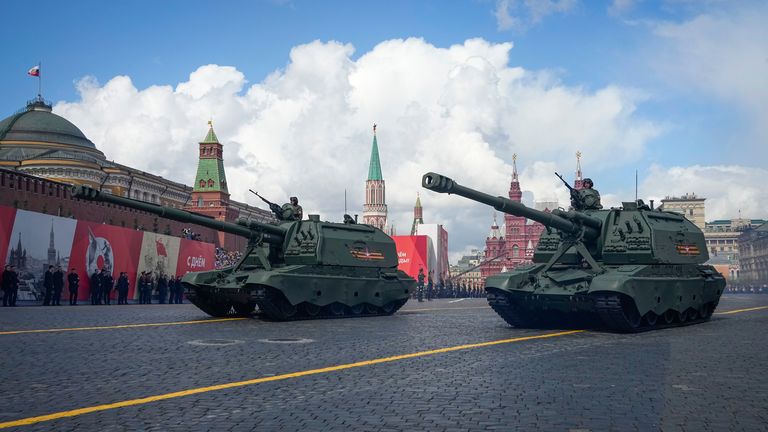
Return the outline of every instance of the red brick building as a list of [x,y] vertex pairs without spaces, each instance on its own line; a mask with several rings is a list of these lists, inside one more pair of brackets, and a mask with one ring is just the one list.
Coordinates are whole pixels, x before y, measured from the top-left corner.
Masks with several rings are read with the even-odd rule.
[[[542,224],[514,215],[504,214],[504,224],[500,227],[497,222],[495,214],[491,230],[487,238],[484,256],[484,261],[481,266],[481,276],[483,280],[487,277],[532,262],[533,255],[544,228]],[[513,172],[508,194],[509,199],[516,202],[521,202],[522,194],[516,167],[516,155],[513,155]],[[583,186],[583,181],[580,164],[580,158],[581,154],[577,152],[577,167],[574,188],[580,190]],[[543,208],[544,211],[549,211],[553,208]]]

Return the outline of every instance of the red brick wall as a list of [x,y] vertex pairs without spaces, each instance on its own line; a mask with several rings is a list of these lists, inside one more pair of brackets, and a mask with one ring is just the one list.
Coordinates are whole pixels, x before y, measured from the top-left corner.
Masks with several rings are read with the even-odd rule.
[[[200,234],[200,240],[220,246],[216,231],[206,227],[164,219],[149,213],[107,203],[87,201],[71,198],[68,185],[11,171],[0,169],[0,205],[31,211],[130,228],[137,229],[171,235],[181,236],[183,228],[189,228],[194,232]],[[226,244],[231,249],[241,250],[247,245],[247,239],[227,234]]]

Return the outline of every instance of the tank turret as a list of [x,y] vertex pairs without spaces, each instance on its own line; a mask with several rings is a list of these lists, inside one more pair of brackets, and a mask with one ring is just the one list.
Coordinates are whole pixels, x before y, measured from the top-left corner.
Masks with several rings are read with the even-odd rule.
[[79,186],[73,193],[73,198],[106,202],[151,213],[164,218],[204,226],[216,230],[248,238],[249,244],[241,259],[235,266],[226,269],[187,274],[181,279],[191,302],[210,315],[221,316],[233,313],[250,314],[258,306],[262,314],[271,319],[282,320],[331,317],[389,315],[404,305],[416,283],[414,279],[397,269],[398,261],[393,239],[377,228],[362,224],[322,222],[318,215],[310,215],[308,220],[298,220],[294,217],[274,224],[240,220],[236,223],[221,221],[190,212],[103,193],[87,186]]
[[490,305],[509,323],[515,326],[543,326],[600,322],[610,329],[618,331],[639,331],[658,327],[688,324],[707,320],[715,310],[726,281],[713,267],[705,264],[709,257],[702,231],[683,216],[676,213],[651,209],[641,201],[623,203],[622,207],[605,210],[601,207],[579,210],[542,212],[502,197],[495,197],[460,185],[448,177],[429,172],[422,177],[422,186],[431,191],[458,195],[493,207],[502,212],[527,218],[542,224],[546,227],[539,240],[531,264],[486,278],[486,289]]

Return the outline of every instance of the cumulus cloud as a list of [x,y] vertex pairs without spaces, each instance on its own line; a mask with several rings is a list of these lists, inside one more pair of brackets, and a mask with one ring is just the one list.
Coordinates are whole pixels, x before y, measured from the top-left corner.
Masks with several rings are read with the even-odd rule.
[[761,218],[768,218],[768,190],[762,186],[768,175],[768,170],[761,168],[752,168],[740,166],[715,166],[665,167],[658,165],[652,165],[646,180],[642,184],[641,189],[660,203],[660,199],[669,196],[680,196],[694,192],[697,196],[705,198],[705,217],[707,221],[719,219],[729,219],[738,217]]
[[551,171],[574,169],[576,149],[593,156],[588,165],[594,171],[637,160],[650,140],[660,133],[660,126],[639,117],[635,111],[645,96],[634,89],[611,86],[591,90],[566,85],[546,71],[532,71],[510,64],[511,43],[491,43],[477,38],[445,48],[434,46],[419,38],[387,40],[353,60],[354,47],[346,43],[317,41],[294,47],[287,66],[250,85],[243,74],[232,66],[205,65],[190,73],[188,80],[172,86],[153,86],[139,90],[127,76],[117,76],[102,85],[87,76],[77,84],[81,100],[57,103],[53,110],[79,126],[111,160],[191,185],[197,162],[197,143],[205,137],[209,118],[224,148],[224,160],[232,198],[261,206],[247,191],[250,187],[277,201],[298,195],[306,213],[320,213],[325,220],[341,220],[346,189],[349,212],[361,214],[372,139],[372,123],[378,123],[378,139],[391,222],[400,234],[409,233],[416,193],[420,191],[427,223],[444,223],[449,231],[452,252],[484,244],[494,210],[458,197],[435,194],[420,188],[421,175],[430,170],[443,173],[466,185],[497,195],[505,195],[509,187],[512,157],[516,152],[521,181],[531,201],[568,200]]
[[751,120],[752,133],[744,139],[752,143],[750,150],[764,157],[768,156],[764,143],[768,140],[768,61],[765,45],[768,40],[768,6],[764,2],[752,5],[713,10],[682,22],[663,22],[653,24],[653,34],[658,38],[652,48],[651,61],[662,78],[670,82],[677,88],[685,89],[732,103],[736,108],[744,111]]
[[625,14],[634,9],[639,0],[613,0],[608,8],[608,14],[615,16],[620,16]]
[[558,13],[563,13],[571,11],[577,4],[577,0],[497,0],[494,14],[497,21],[497,27],[499,31],[512,30],[524,30],[531,26],[539,23],[547,16]]

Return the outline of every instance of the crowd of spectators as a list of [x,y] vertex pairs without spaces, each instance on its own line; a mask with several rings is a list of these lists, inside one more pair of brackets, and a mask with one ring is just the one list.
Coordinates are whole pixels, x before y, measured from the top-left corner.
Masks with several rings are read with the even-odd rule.
[[411,297],[419,301],[430,300],[437,298],[485,298],[485,291],[482,285],[476,282],[457,280],[449,280],[445,282],[441,280],[434,284],[430,277],[426,281],[422,278],[418,279],[417,287],[415,292],[411,293]]
[[728,284],[726,287],[725,292],[730,293],[736,293],[759,294],[768,294],[768,284]]
[[215,252],[216,257],[215,260],[215,268],[218,269],[234,266],[241,258],[243,254],[239,251],[228,251],[222,248],[216,247]]

